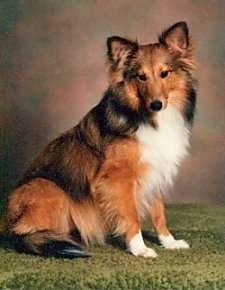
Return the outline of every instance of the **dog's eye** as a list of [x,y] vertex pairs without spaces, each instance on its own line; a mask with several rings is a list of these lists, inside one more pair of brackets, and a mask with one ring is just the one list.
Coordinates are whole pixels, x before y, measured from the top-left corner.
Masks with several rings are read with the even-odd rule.
[[147,76],[144,74],[137,74],[137,79],[140,81],[145,82],[147,80]]
[[166,71],[162,71],[160,74],[161,79],[162,78],[166,78],[169,74],[169,71],[168,70],[164,70]]

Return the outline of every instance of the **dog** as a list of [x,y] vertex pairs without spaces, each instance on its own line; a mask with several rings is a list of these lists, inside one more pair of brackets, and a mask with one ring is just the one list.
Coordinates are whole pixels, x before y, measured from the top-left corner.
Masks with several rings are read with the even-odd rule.
[[104,244],[107,235],[122,236],[130,253],[136,256],[149,257],[156,257],[157,253],[153,249],[146,246],[141,233],[141,221],[146,218],[150,218],[161,245],[167,249],[189,248],[187,241],[175,239],[167,227],[164,200],[173,183],[181,162],[188,154],[190,134],[193,123],[196,100],[196,91],[193,70],[195,66],[188,26],[185,22],[179,22],[166,29],[159,37],[157,43],[141,45],[137,42],[117,36],[107,38],[107,60],[109,76],[109,85],[99,103],[74,127],[53,140],[31,164],[9,197],[7,208],[7,231],[14,239],[16,250],[40,255],[70,258],[77,257],[87,257],[91,254],[80,245],[92,243]]

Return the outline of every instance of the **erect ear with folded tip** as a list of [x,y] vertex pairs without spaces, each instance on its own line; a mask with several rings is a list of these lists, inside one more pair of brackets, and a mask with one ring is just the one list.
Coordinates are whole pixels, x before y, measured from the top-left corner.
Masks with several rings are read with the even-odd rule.
[[124,65],[127,59],[131,57],[135,54],[138,49],[138,45],[137,42],[131,41],[124,38],[122,38],[118,36],[112,36],[107,39],[107,54],[109,62],[115,67],[120,67]]
[[187,22],[178,22],[170,27],[161,34],[159,38],[159,42],[167,47],[170,53],[174,55],[184,55],[189,46],[189,34],[188,27],[186,23]]

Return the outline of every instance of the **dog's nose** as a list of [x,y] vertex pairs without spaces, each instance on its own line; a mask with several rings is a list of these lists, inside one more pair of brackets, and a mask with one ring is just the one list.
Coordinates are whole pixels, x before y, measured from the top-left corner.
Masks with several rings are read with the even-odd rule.
[[156,100],[152,102],[151,101],[150,108],[152,111],[157,111],[161,110],[161,109],[163,105],[161,101],[160,100]]

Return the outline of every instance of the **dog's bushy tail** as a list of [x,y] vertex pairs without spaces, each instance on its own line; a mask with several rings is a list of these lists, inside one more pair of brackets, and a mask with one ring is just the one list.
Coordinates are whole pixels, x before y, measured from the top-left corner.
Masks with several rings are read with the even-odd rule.
[[50,231],[44,230],[46,231],[39,231],[32,233],[22,234],[24,235],[13,234],[11,237],[17,251],[49,257],[49,256],[65,258],[90,257],[89,253],[82,249],[80,245],[78,244],[69,236],[61,234],[56,234]]

